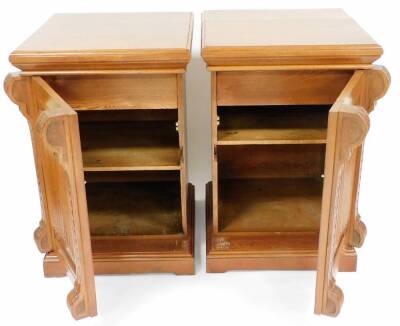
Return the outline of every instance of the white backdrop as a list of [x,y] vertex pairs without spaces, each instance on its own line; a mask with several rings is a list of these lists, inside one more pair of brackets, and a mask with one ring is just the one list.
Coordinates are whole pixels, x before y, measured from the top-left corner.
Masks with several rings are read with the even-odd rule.
[[[246,0],[210,1],[171,0],[167,1],[39,0],[31,0],[0,1],[0,14],[1,45],[0,52],[0,75],[3,79],[7,73],[16,70],[8,62],[8,54],[13,50],[51,15],[58,12],[193,11],[195,20],[193,43],[193,58],[187,73],[187,93],[189,156],[189,178],[196,187],[196,238],[197,272],[195,276],[153,275],[139,275],[96,277],[99,316],[80,321],[79,325],[167,325],[296,325],[334,325],[377,323],[384,325],[399,325],[400,262],[398,234],[400,227],[399,203],[400,199],[399,154],[398,133],[400,116],[399,107],[399,36],[400,26],[396,1],[267,1]],[[338,282],[345,294],[345,301],[340,316],[336,319],[313,315],[315,272],[290,272],[270,271],[205,274],[204,185],[210,178],[210,77],[200,56],[200,33],[201,11],[209,9],[322,8],[342,7],[384,47],[385,53],[378,63],[385,65],[392,74],[392,85],[371,116],[371,128],[366,142],[359,210],[368,228],[368,236],[359,256],[358,273],[339,273]],[[0,325],[19,325],[25,323],[47,325],[75,325],[66,306],[66,295],[71,288],[68,278],[46,279],[42,276],[42,256],[35,247],[32,234],[39,221],[40,209],[32,151],[27,123],[14,104],[9,101],[4,92],[0,92],[0,187],[1,219],[0,244],[1,256],[0,279]]]

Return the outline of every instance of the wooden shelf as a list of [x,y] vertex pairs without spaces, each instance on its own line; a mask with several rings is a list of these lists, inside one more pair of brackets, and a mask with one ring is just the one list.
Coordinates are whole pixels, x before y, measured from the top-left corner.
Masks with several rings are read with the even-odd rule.
[[218,128],[218,137],[217,144],[222,145],[267,144],[322,144],[326,143],[326,133],[328,113],[329,106],[302,107],[296,106],[291,107],[282,106],[270,107],[220,107],[218,111],[220,119],[220,124]]
[[219,230],[223,232],[298,232],[319,231],[322,191],[323,184],[322,179],[312,178],[265,178],[263,179],[221,179],[219,182]]
[[178,133],[175,129],[175,123],[171,121],[138,121],[136,122],[85,122],[80,124],[80,131],[82,147],[84,171],[129,171],[152,170],[180,170],[180,154]]
[[179,181],[170,182],[165,181],[161,182],[113,182],[87,183],[86,188],[91,236],[117,236],[140,235],[155,235],[178,234],[182,233],[182,221],[180,197],[180,188]]

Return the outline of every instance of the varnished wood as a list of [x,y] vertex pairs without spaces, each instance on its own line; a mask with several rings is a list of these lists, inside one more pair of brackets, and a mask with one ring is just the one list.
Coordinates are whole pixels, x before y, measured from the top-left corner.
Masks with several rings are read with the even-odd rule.
[[177,234],[182,233],[182,217],[180,197],[180,187],[179,180],[174,181],[162,182],[127,182],[87,183],[86,186],[90,227],[91,236],[110,236],[114,235],[127,236],[125,235]]
[[248,145],[226,146],[218,146],[218,171],[219,179],[231,178],[236,179],[248,178],[252,179],[271,178],[277,177],[282,178],[303,177],[320,178],[323,173],[323,169],[325,152],[325,145],[321,144],[315,144],[297,145],[290,144],[288,145]]
[[213,231],[218,233],[218,205],[218,178],[219,180],[218,173],[219,172],[218,165],[218,150],[217,146],[218,134],[218,118],[217,95],[217,73],[212,71],[211,76],[211,146],[212,154],[211,152],[212,178],[213,182],[212,185],[213,189],[212,194],[212,204],[213,206],[212,211],[213,217],[212,221],[213,225]]
[[186,203],[188,199],[188,188],[186,187],[188,174],[187,173],[187,138],[186,127],[187,123],[186,119],[186,104],[185,79],[184,75],[177,75],[177,91],[178,115],[178,119],[176,125],[176,131],[178,132],[179,142],[180,178],[181,192],[180,191],[181,201],[181,221],[182,227],[184,234],[188,234],[187,211],[187,207]]
[[180,170],[180,156],[181,156],[178,137],[178,134],[175,129],[175,122],[171,121],[161,122],[138,122],[88,122],[80,124],[80,128],[82,143],[84,171],[105,171],[128,170]]
[[319,226],[321,203],[322,184],[321,180],[316,179],[296,178],[285,179],[281,178],[266,178],[262,179],[256,179],[244,180],[242,179],[220,180],[219,190],[220,204],[219,211],[220,231],[225,232],[276,232],[319,231]]
[[192,15],[188,13],[138,13],[134,14],[76,14],[56,15],[10,56],[11,63],[24,71],[7,76],[4,84],[7,94],[18,106],[30,125],[42,207],[42,217],[34,236],[38,249],[45,254],[44,269],[45,276],[59,276],[70,275],[73,281],[73,288],[67,296],[67,303],[75,319],[96,315],[94,274],[113,274],[147,272],[165,272],[179,274],[194,274],[194,187],[187,184],[187,176],[184,72],[189,61],[192,33]]
[[[212,225],[212,187],[210,181],[206,186],[206,222],[207,244],[207,272],[214,273],[219,273],[231,270],[315,270],[317,266],[318,248],[318,239],[319,235],[318,231],[298,232],[214,232]],[[355,272],[357,263],[357,255],[354,249],[349,249],[341,254],[339,267],[340,271]]]
[[122,109],[175,109],[178,107],[177,100],[177,78],[176,74],[155,74],[123,75],[87,75],[57,76],[46,77],[46,79],[51,86],[70,106],[76,110],[86,110],[91,109],[95,110]]
[[203,14],[202,41],[202,56],[209,66],[238,66],[242,65],[253,66],[307,64],[370,64],[380,57],[383,51],[381,47],[354,21],[340,9],[322,9],[314,10],[306,9],[304,10],[263,10],[207,11]]
[[369,69],[373,68],[373,64],[296,64],[291,65],[278,65],[248,66],[228,66],[224,65],[218,66],[207,66],[207,70],[211,72],[214,71],[303,71],[307,70],[312,71],[312,70],[316,71],[337,70],[348,70],[365,69]]
[[345,86],[353,72],[346,70],[330,70],[314,71],[304,70],[302,71],[232,71],[217,72],[217,105],[223,106],[238,105],[301,105],[324,104],[332,104]]
[[[100,236],[92,237],[93,259],[93,264],[95,275],[110,274],[143,273],[172,273],[180,275],[189,275],[194,274],[194,223],[195,215],[194,186],[189,184],[187,189],[188,199],[187,207],[188,217],[188,234],[166,235],[124,236],[112,237],[102,237]],[[44,271],[46,277],[59,277],[65,275],[65,270],[58,257],[54,252],[49,252],[44,259]]]
[[91,261],[92,257],[88,219],[85,193],[77,114],[56,94],[41,77],[32,77],[32,90],[35,95],[37,106],[42,111],[37,120],[35,126],[37,132],[44,140],[44,148],[42,153],[44,162],[44,173],[50,216],[50,220],[55,250],[65,264],[66,268],[71,274],[74,280],[74,286],[67,298],[67,303],[73,317],[77,319],[97,315],[93,270]]
[[190,54],[192,34],[192,13],[97,13],[95,14],[57,14],[52,17],[35,33],[10,55],[10,60],[13,65],[25,71],[43,70],[116,69],[185,68],[190,59]]
[[229,107],[224,108],[220,107],[218,111],[219,123],[217,144],[221,145],[282,144],[322,144],[326,143],[326,133],[327,119],[329,106],[324,107],[314,106],[304,107],[290,106],[277,109],[273,106],[267,107],[238,107],[233,109]]
[[[372,111],[377,100],[384,95],[390,81],[386,69],[371,64],[382,55],[382,48],[350,18],[340,9],[321,10],[210,11],[203,15],[202,38],[202,55],[212,76],[211,91],[212,138],[213,158],[212,184],[207,185],[207,272],[223,272],[228,270],[269,269],[317,269],[317,280],[315,313],[337,316],[344,298],[342,290],[336,285],[335,271],[356,271],[357,254],[354,248],[362,246],[367,231],[358,211],[358,197],[363,141],[369,126],[368,113]],[[326,112],[313,111],[312,106],[326,105]],[[299,115],[295,117],[288,114],[289,105]]]
[[[389,84],[389,78],[386,71],[379,68],[373,72],[356,71],[330,111],[328,126],[328,138],[326,160],[322,210],[321,215],[321,221],[315,310],[316,314],[323,314],[335,316],[339,313],[343,302],[343,292],[336,284],[335,275],[340,255],[346,244],[346,234],[349,226],[356,213],[354,209],[354,193],[359,181],[358,177],[359,161],[357,155],[357,151],[363,143],[369,127],[369,121],[368,112],[379,97],[383,96]],[[364,230],[360,231],[361,237],[365,236]],[[375,80],[370,76],[375,75]]]

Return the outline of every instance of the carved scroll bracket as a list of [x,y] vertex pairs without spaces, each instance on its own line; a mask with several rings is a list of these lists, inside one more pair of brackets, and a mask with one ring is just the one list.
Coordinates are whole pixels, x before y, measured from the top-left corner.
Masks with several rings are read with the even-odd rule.
[[17,105],[18,105],[21,112],[28,120],[30,115],[29,106],[27,105],[28,93],[28,77],[24,77],[17,73],[12,73],[7,75],[4,82],[4,89],[9,98]]
[[51,240],[49,237],[47,227],[45,222],[42,218],[39,225],[37,228],[34,233],[34,239],[38,249],[41,253],[46,253],[50,252],[52,248],[51,244]]
[[45,145],[49,146],[54,154],[57,158],[64,168],[68,159],[67,154],[67,141],[65,138],[66,135],[65,130],[65,123],[64,119],[68,118],[68,116],[72,116],[69,112],[65,113],[63,109],[58,110],[48,111],[42,111],[39,116],[37,120],[36,127],[36,132],[43,137]]
[[366,77],[365,80],[365,91],[360,93],[365,94],[366,97],[364,101],[363,105],[368,112],[371,112],[374,108],[377,101],[385,95],[390,85],[391,81],[391,77],[388,71],[385,67],[381,66],[374,66],[373,69],[368,70],[364,72]]
[[341,151],[339,153],[339,160],[338,164],[341,165],[350,158],[353,151],[357,148],[363,143],[366,136],[368,132],[370,126],[370,122],[369,118],[368,113],[363,107],[347,104],[342,104],[340,109],[338,112],[341,118],[339,124],[340,133],[340,137],[339,141],[343,143],[340,147]]

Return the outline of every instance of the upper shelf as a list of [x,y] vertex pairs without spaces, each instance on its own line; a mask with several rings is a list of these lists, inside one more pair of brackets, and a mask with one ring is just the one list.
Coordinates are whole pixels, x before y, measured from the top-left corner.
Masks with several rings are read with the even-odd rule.
[[166,121],[162,122],[158,121],[144,122],[84,122],[80,124],[80,131],[82,147],[84,171],[128,171],[151,170],[180,170],[180,153],[178,133],[175,129],[175,124],[171,121]]
[[218,128],[217,144],[222,145],[268,144],[322,144],[326,143],[327,122],[329,106],[289,107],[275,107],[218,107],[218,113],[220,121]]

